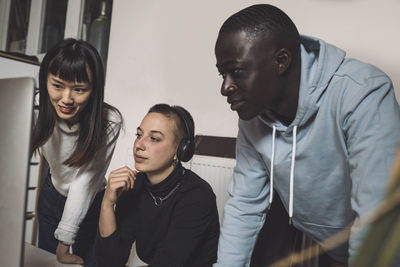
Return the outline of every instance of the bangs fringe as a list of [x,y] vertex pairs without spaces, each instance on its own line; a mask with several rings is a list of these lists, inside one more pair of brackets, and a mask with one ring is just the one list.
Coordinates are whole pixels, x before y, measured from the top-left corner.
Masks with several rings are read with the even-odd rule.
[[66,81],[73,82],[90,82],[88,71],[87,60],[81,53],[77,54],[76,51],[66,51],[66,53],[62,53],[58,55],[51,61],[48,69],[50,73]]

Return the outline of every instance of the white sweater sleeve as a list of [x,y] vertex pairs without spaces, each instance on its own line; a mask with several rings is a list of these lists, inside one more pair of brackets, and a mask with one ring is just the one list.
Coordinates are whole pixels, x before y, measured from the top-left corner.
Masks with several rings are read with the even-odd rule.
[[107,144],[98,151],[94,156],[92,160],[81,167],[77,170],[76,175],[71,181],[61,220],[54,234],[55,238],[64,243],[70,245],[74,243],[78,232],[80,223],[82,222],[96,194],[103,185],[104,188],[105,178],[105,174],[110,163],[119,134],[121,126],[121,123],[115,123],[111,122],[108,132]]

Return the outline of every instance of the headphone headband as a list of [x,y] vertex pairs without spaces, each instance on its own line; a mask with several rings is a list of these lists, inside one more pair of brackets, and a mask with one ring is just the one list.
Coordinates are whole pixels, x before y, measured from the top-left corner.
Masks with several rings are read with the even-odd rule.
[[188,115],[186,110],[179,106],[172,106],[173,109],[180,119],[183,125],[184,125],[186,137],[187,139],[194,140],[194,134],[193,129],[194,131],[194,126],[192,120]]

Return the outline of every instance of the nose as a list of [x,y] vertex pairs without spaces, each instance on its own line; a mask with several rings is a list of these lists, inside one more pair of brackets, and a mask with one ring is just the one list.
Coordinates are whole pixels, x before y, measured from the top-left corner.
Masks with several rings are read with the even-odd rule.
[[137,137],[134,143],[134,149],[135,151],[140,150],[145,150],[145,144],[143,139],[144,139],[143,137],[139,138],[140,137]]
[[68,88],[64,89],[66,90],[63,90],[62,98],[62,102],[67,105],[69,105],[73,104],[74,100],[73,101],[72,90]]
[[236,89],[236,87],[231,78],[230,78],[228,74],[224,79],[224,80],[221,87],[221,93],[223,96],[227,96],[234,92]]

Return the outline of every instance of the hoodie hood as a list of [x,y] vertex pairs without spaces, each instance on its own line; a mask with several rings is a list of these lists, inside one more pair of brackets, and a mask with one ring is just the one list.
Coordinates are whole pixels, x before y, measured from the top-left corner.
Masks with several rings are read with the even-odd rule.
[[318,110],[323,99],[324,94],[332,78],[344,60],[346,53],[342,50],[321,40],[310,37],[301,36],[301,77],[300,81],[298,105],[295,118],[289,126],[286,126],[276,119],[272,113],[268,111],[260,116],[261,120],[272,128],[272,139],[270,171],[270,193],[269,206],[271,206],[273,198],[274,180],[274,169],[275,147],[276,131],[284,132],[292,134],[292,146],[289,182],[289,204],[288,202],[289,223],[291,223],[291,219],[293,215],[294,187],[297,138],[297,130],[315,115]]
[[[330,81],[344,60],[346,53],[342,50],[321,40],[310,37],[301,36],[301,61],[302,69],[299,92],[298,108],[297,109],[296,116],[292,124],[300,126],[304,124],[316,113],[320,106],[321,100]],[[325,63],[329,61],[329,65]]]
[[[318,110],[325,91],[330,81],[337,70],[344,60],[346,53],[342,50],[319,39],[302,35],[301,38],[301,77],[300,81],[298,105],[295,118],[289,126],[286,126],[279,122],[271,112],[267,111],[261,115],[261,119],[270,126],[275,126],[278,131],[292,131],[294,126],[302,127]],[[325,63],[329,61],[329,65]]]

